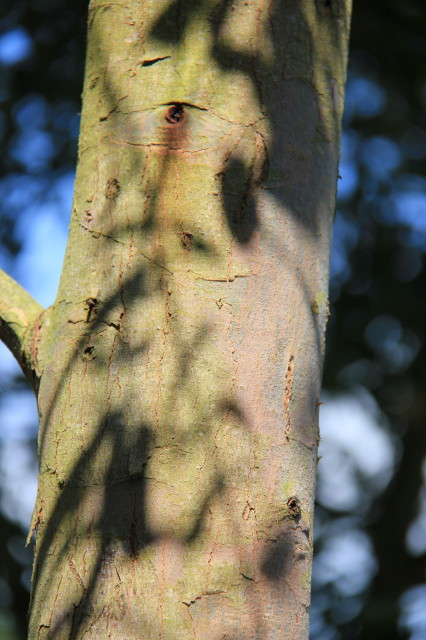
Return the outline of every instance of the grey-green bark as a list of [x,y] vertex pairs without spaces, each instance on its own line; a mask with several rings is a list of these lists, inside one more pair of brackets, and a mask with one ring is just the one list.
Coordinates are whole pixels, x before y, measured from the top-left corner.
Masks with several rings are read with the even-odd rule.
[[38,327],[40,325],[43,308],[15,281],[0,269],[0,338],[10,350],[20,365],[24,373],[32,384],[38,379],[32,368],[35,341]]
[[33,346],[30,369],[36,372],[40,418],[38,495],[31,529],[37,534],[29,638],[200,639],[247,638],[308,638],[313,506],[318,437],[317,412],[327,306],[328,262],[335,193],[349,20],[349,2],[279,2],[271,0],[181,2],[133,0],[126,3],[92,1],[89,9],[87,61],[77,177],[67,250],[57,300],[41,317],[34,334],[36,309],[31,309]]

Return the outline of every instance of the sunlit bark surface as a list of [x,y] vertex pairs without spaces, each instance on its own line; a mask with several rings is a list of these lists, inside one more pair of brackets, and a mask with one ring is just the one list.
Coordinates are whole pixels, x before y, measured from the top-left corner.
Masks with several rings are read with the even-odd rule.
[[32,365],[40,393],[39,486],[32,528],[36,536],[30,639],[199,640],[307,639],[308,635],[313,507],[318,436],[317,419],[327,297],[330,232],[333,217],[349,17],[349,1],[201,0],[103,2],[91,1],[88,22],[88,48],[77,178],[67,251],[57,300],[37,319],[31,338]]

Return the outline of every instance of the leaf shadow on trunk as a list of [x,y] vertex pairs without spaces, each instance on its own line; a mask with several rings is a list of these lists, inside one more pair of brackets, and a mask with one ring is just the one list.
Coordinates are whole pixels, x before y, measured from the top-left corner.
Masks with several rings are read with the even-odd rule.
[[[204,402],[196,410],[193,425],[163,423],[159,434],[158,424],[142,419],[134,421],[133,415],[130,378],[128,391],[117,373],[117,380],[102,373],[114,366],[115,360],[123,371],[137,370],[155,341],[155,331],[146,333],[143,340],[128,340],[128,316],[130,305],[150,304],[152,298],[159,295],[164,304],[166,324],[172,322],[171,335],[173,356],[176,366],[161,397],[162,413],[173,415],[174,407],[181,397],[197,400],[197,379],[193,380],[193,363],[211,340],[209,322],[198,324],[190,337],[173,328],[172,313],[167,310],[171,272],[165,257],[160,255],[159,259],[142,261],[142,265],[120,280],[120,286],[110,291],[109,296],[90,297],[73,304],[61,300],[55,305],[64,309],[58,335],[74,331],[66,347],[67,359],[60,358],[60,373],[56,362],[42,375],[40,404],[43,425],[39,444],[40,466],[48,478],[39,485],[38,504],[40,513],[36,526],[37,547],[33,583],[33,609],[39,606],[36,601],[38,591],[60,594],[62,578],[61,567],[68,566],[76,584],[62,599],[62,611],[53,617],[51,625],[45,625],[45,637],[53,639],[69,628],[69,638],[78,638],[92,618],[103,613],[94,611],[100,586],[114,571],[121,584],[119,571],[114,562],[119,557],[138,558],[146,548],[169,539],[190,547],[196,544],[203,532],[211,504],[223,492],[228,480],[220,459],[211,466],[208,485],[202,488],[185,523],[175,533],[173,520],[156,530],[146,521],[146,486],[153,478],[146,478],[147,466],[154,453],[163,450],[176,450],[176,488],[180,485],[179,469],[183,472],[185,451],[197,448],[201,428],[205,437],[214,438],[214,432],[227,416],[234,416],[236,422],[244,422],[243,413],[232,398],[218,390],[213,409]],[[101,392],[105,405],[95,422],[91,419],[90,398],[81,401],[79,414],[85,414],[90,428],[79,423],[54,426],[63,403],[72,405],[78,399],[68,400],[69,382],[71,377],[106,380],[106,386]],[[111,246],[120,250],[122,241],[117,239],[123,232],[134,233],[135,227],[114,225],[104,234],[102,222],[109,214],[112,183],[108,181],[105,209],[93,217],[97,225],[90,230],[101,251],[109,252]],[[75,448],[75,441],[87,441],[84,430],[93,433],[89,443],[77,448],[72,468],[66,469],[50,461],[49,449],[53,436],[60,450],[62,426],[69,432],[67,446]],[[165,153],[146,217],[150,224],[140,226],[152,230],[163,224],[158,216],[158,197],[162,189],[162,176],[168,169],[171,158]],[[49,507],[44,502],[46,485],[54,486],[55,498]],[[63,342],[59,338],[54,341],[53,351],[64,352]],[[117,386],[123,389],[118,400],[112,400]],[[43,377],[47,377],[53,375],[46,390]],[[149,632],[148,618],[143,620],[144,631]],[[84,556],[92,556],[86,571]],[[134,166],[134,173],[140,176],[140,167]],[[181,251],[187,250],[184,236]],[[144,396],[143,384],[140,390],[140,399]],[[85,522],[86,509],[91,515]],[[82,537],[85,541],[78,552]]]
[[[312,69],[312,78],[307,79],[300,70],[306,62],[297,59],[320,52],[320,45],[310,27],[301,4],[286,0],[270,0],[262,10],[269,18],[262,24],[259,17],[258,30],[264,30],[263,49],[272,52],[269,56],[265,54],[259,41],[231,41],[226,26],[236,8],[235,0],[222,0],[214,3],[173,0],[151,28],[151,36],[175,49],[183,44],[191,23],[201,11],[207,11],[212,35],[210,47],[212,66],[225,74],[242,73],[248,78],[266,126],[259,125],[260,146],[264,147],[256,158],[243,157],[237,148],[227,158],[220,175],[224,218],[236,242],[243,248],[248,248],[257,234],[264,235],[272,253],[279,254],[288,273],[297,274],[297,283],[303,293],[306,307],[315,306],[316,292],[303,276],[303,251],[295,256],[287,237],[271,234],[271,220],[264,217],[265,197],[272,199],[272,218],[290,220],[299,245],[315,246],[315,239],[328,234],[330,221],[334,216],[329,194],[335,192],[337,185],[340,122],[330,117],[326,109],[337,109],[338,100],[335,94],[335,82],[331,70],[319,62]],[[336,60],[340,55],[341,65],[345,65],[343,24],[348,23],[347,8],[343,2],[327,3],[317,1],[313,3],[318,22],[325,26],[328,40],[334,44]],[[322,362],[322,329],[320,323],[315,322],[317,361]],[[317,87],[321,87],[331,95],[331,106],[326,107],[321,102]],[[241,114],[248,106],[241,101]],[[275,227],[284,232],[284,226],[279,224]],[[265,138],[265,128],[269,137]]]
[[[199,492],[186,511],[183,507],[175,513],[175,520],[151,512],[153,501],[147,494],[157,479],[149,471],[163,453],[170,468],[176,467],[175,487],[188,477],[189,451],[196,451],[203,460],[217,433],[230,420],[250,448],[250,425],[232,390],[232,375],[218,365],[207,379],[213,389],[194,371],[216,338],[208,317],[186,332],[178,328],[178,319],[184,317],[185,303],[173,290],[173,259],[162,242],[166,237],[177,242],[183,254],[193,248],[221,266],[222,257],[216,254],[208,240],[199,239],[186,229],[168,228],[162,207],[162,193],[170,183],[170,172],[187,134],[185,119],[179,122],[181,103],[161,105],[163,136],[155,153],[139,143],[111,139],[111,145],[134,144],[130,171],[135,189],[144,189],[145,199],[138,218],[114,220],[114,213],[125,195],[118,161],[111,152],[105,162],[102,189],[92,176],[96,198],[81,215],[80,226],[93,237],[98,253],[110,259],[111,273],[106,296],[94,297],[88,286],[87,298],[80,301],[77,316],[73,318],[66,307],[68,301],[57,300],[56,307],[64,306],[54,348],[61,350],[61,341],[71,323],[74,329],[72,345],[66,345],[67,359],[61,361],[60,372],[51,365],[54,389],[43,391],[47,399],[41,408],[43,425],[53,424],[61,402],[72,404],[67,395],[70,376],[76,374],[98,380],[104,404],[99,417],[88,419],[88,425],[64,426],[76,431],[68,437],[68,447],[83,439],[85,427],[94,436],[82,446],[70,467],[63,470],[46,458],[54,437],[61,448],[62,425],[42,430],[40,440],[41,469],[56,492],[53,503],[40,518],[33,584],[35,598],[42,587],[57,595],[61,588],[60,566],[69,565],[73,588],[44,637],[53,639],[68,628],[70,640],[86,632],[95,612],[97,595],[111,572],[116,573],[118,589],[122,579],[114,561],[122,557],[133,560],[158,543],[171,540],[190,549],[200,542],[212,504],[229,490],[240,469],[236,459],[219,450],[214,460],[204,461],[208,469]],[[212,59],[223,71],[242,70],[250,79],[272,133],[268,155],[252,163],[237,154],[229,156],[220,176],[223,216],[236,243],[247,247],[261,226],[258,199],[261,189],[267,189],[283,209],[310,235],[318,232],[317,209],[312,202],[304,209],[298,185],[269,183],[274,168],[285,174],[281,152],[287,136],[295,138],[292,129],[297,107],[294,103],[282,127],[284,95],[276,102],[259,86],[258,75],[276,73],[279,60],[270,69],[253,56],[226,47],[220,39],[219,25],[225,20],[232,3],[225,0],[211,17],[214,36]],[[270,583],[284,584],[293,564],[295,522],[285,530],[277,532],[265,544],[260,569]],[[169,373],[159,370],[168,384],[157,387],[158,405],[154,411],[145,397],[148,393],[142,384],[137,397],[131,372],[159,355],[173,362]],[[172,3],[165,19],[161,18],[151,33],[158,38],[176,45],[194,12],[194,2]],[[136,246],[137,266],[116,277],[114,264],[127,260],[137,234],[153,238],[154,253],[143,255]],[[153,315],[161,305],[164,312],[154,329],[131,331],[136,306],[145,305]],[[119,116],[117,107],[121,99],[118,80],[109,71],[104,86],[110,109],[104,123]],[[232,500],[224,501],[232,537],[239,539],[241,525],[233,512]],[[254,588],[251,593],[257,637],[262,638],[262,615]],[[73,399],[81,411],[74,411],[79,416],[90,409],[90,399]],[[172,515],[173,489],[167,485],[165,513]],[[180,26],[171,35],[167,25],[176,8]],[[85,570],[84,551],[92,553],[91,569]],[[187,403],[194,413],[181,411],[175,407],[180,402]],[[150,624],[141,607],[140,617],[149,633]],[[44,486],[39,487],[38,507],[42,510]],[[313,175],[305,175],[301,181],[307,190]],[[154,160],[158,171],[147,176],[147,169]],[[125,602],[117,603],[119,614],[124,616]],[[280,17],[279,6],[274,2],[272,15]],[[86,540],[86,548],[78,552],[82,537]],[[321,128],[318,104],[315,125]],[[211,444],[204,450],[201,437]],[[105,611],[96,610],[95,616],[102,617]],[[47,585],[59,573],[55,585]],[[139,410],[130,410],[137,400]],[[281,239],[270,238],[271,244]]]

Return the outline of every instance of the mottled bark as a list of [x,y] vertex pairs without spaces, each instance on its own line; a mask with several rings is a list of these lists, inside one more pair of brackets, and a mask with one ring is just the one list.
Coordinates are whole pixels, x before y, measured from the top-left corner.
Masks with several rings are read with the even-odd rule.
[[317,415],[327,304],[328,261],[335,194],[350,2],[254,0],[243,1],[131,0],[127,3],[92,1],[89,9],[87,62],[77,176],[69,240],[57,300],[39,322],[33,366],[40,380],[39,487],[32,528],[37,535],[29,638],[68,639],[296,639],[308,638],[313,507],[318,438]]

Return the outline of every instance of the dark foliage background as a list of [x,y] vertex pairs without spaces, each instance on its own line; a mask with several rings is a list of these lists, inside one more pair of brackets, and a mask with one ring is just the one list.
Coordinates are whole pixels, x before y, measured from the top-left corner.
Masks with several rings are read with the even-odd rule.
[[[319,474],[311,638],[317,640],[426,638],[426,399],[425,388],[426,274],[424,264],[426,248],[426,8],[423,0],[355,0],[337,211],[335,224],[323,414],[324,436]],[[0,265],[40,297],[47,271],[63,250],[75,162],[84,60],[86,0],[2,0],[0,14]],[[12,468],[24,484],[22,494],[34,478],[36,425],[33,412],[16,416],[14,406],[26,407],[28,390],[16,369],[8,361],[0,369],[0,547],[0,639],[24,639],[31,557],[23,548],[25,516],[11,484]],[[33,246],[43,241],[44,271],[33,263]]]

